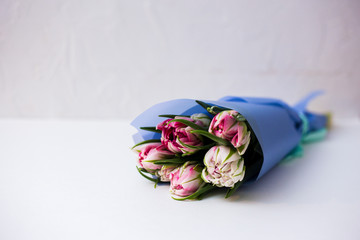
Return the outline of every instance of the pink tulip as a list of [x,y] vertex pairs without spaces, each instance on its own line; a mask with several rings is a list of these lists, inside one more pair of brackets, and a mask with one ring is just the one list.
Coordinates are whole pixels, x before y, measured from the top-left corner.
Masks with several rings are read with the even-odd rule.
[[177,168],[173,171],[170,174],[170,190],[171,194],[175,197],[186,197],[196,192],[204,183],[201,177],[202,168],[201,167],[197,165],[193,165],[186,163],[182,166]]
[[151,161],[154,160],[159,160],[171,158],[174,156],[174,153],[170,152],[164,145],[158,142],[154,143],[149,143],[140,145],[134,148],[134,149],[138,154],[138,162],[140,166],[150,173],[153,174],[162,168],[162,165],[155,164]]
[[233,110],[226,110],[228,111],[223,111],[216,115],[212,120],[209,128],[209,132],[219,137],[230,141],[233,146],[237,149],[240,155],[244,154],[249,144],[250,140],[250,131],[247,130],[246,122],[236,120],[238,115],[239,117],[239,113]]
[[[191,133],[194,129],[182,123],[178,122],[169,122],[173,119],[169,119],[164,121],[157,125],[157,129],[162,131],[161,141],[171,152],[178,153],[191,154],[197,151],[197,147],[202,146],[203,144],[202,137],[197,134]],[[193,118],[181,117],[175,117],[175,119],[183,119],[192,122],[198,125],[203,127],[207,127],[209,119],[206,115],[202,114],[203,120],[197,113]]]

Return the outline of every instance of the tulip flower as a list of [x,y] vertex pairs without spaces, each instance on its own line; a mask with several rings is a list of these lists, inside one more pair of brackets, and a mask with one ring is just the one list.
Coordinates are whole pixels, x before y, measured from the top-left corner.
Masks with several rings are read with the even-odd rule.
[[240,155],[244,154],[250,142],[250,131],[247,130],[247,124],[243,121],[239,121],[238,119],[240,115],[239,113],[233,110],[227,110],[219,113],[213,118],[210,124],[209,132],[216,136],[226,140],[230,141],[233,146],[237,149]]
[[210,123],[211,119],[207,115],[200,113],[196,113],[198,114],[194,114],[189,117],[197,122],[194,122],[199,125],[204,127],[208,127]]
[[154,142],[156,143],[150,143],[142,144],[138,146],[136,146],[133,150],[138,153],[138,162],[140,166],[150,173],[153,174],[162,168],[162,165],[155,164],[152,160],[159,160],[171,158],[174,156],[174,153],[168,150],[164,145],[159,142]]
[[202,168],[198,165],[190,164],[188,162],[183,165],[182,166],[177,168],[170,173],[170,193],[171,193],[173,197],[186,197],[196,192],[204,183],[204,182],[201,177]]
[[[195,129],[185,124],[180,122],[172,121],[173,119],[169,119],[164,121],[157,125],[157,129],[162,131],[161,140],[162,144],[166,146],[171,152],[176,153],[182,153],[188,155],[198,151],[199,147],[203,146],[203,140],[201,136],[191,132]],[[182,119],[196,124],[201,127],[207,127],[209,123],[209,118],[204,114],[193,114],[190,118],[186,117],[181,117],[177,116],[175,119]]]
[[177,168],[177,166],[175,165],[163,165],[160,170],[156,171],[155,174],[158,178],[159,177],[161,182],[170,182],[170,175],[173,170]]
[[204,163],[205,167],[202,172],[202,177],[205,182],[210,183],[219,187],[234,187],[234,184],[238,182],[243,180],[245,172],[244,160],[234,148],[226,146],[214,146],[206,152],[204,159]]

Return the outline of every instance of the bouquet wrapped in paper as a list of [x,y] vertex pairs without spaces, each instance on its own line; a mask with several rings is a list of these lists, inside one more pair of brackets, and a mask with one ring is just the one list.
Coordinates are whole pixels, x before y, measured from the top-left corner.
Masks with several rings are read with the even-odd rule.
[[225,197],[231,196],[243,183],[255,181],[261,177],[282,160],[301,155],[302,151],[302,143],[321,139],[325,136],[328,119],[326,115],[311,113],[305,109],[310,100],[320,93],[316,92],[311,94],[292,107],[278,99],[238,97],[228,96],[215,101],[184,99],[178,99],[161,103],[153,106],[138,116],[131,124],[139,131],[133,136],[135,143],[133,150],[137,153],[138,170],[141,175],[156,184],[162,182],[170,182],[170,194],[175,200],[196,199],[202,198],[204,194],[217,188],[227,188],[227,193]]

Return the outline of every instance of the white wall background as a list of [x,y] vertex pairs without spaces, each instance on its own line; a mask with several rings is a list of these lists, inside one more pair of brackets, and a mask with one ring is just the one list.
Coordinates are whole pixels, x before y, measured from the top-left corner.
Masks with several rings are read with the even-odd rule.
[[339,117],[360,117],[360,0],[266,0],[260,1],[246,0],[230,1],[188,0],[184,1],[156,0],[104,0],[100,1],[52,0],[0,0],[0,117],[59,117],[132,118],[148,107],[158,102],[174,98],[216,99],[224,95],[246,95],[278,97],[292,104],[310,90],[325,89],[327,94],[310,105],[313,109],[333,111]]

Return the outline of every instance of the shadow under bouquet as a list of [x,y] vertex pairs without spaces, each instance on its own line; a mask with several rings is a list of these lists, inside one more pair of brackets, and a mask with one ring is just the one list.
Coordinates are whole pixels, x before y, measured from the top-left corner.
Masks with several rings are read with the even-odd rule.
[[243,183],[256,181],[279,162],[285,159],[301,156],[303,151],[302,144],[322,139],[327,133],[328,117],[325,115],[312,113],[306,110],[307,103],[320,93],[314,92],[292,107],[278,99],[237,97],[229,96],[222,98],[217,101],[203,101],[188,99],[178,99],[161,103],[153,106],[138,116],[131,124],[139,131],[133,136],[136,145],[131,149],[137,154],[138,170],[143,177],[157,184],[161,182],[169,182],[171,197],[177,200],[194,199],[200,199],[207,193],[217,188],[227,188],[226,198],[230,197]]

